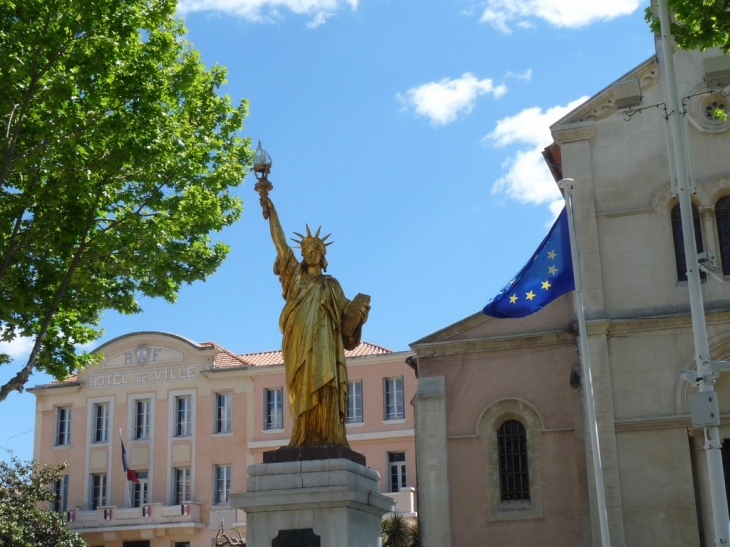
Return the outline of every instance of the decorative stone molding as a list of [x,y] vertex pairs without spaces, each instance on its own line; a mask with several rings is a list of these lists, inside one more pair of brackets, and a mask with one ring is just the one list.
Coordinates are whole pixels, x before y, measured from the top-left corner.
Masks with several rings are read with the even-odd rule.
[[546,332],[529,335],[525,334],[487,338],[456,340],[413,346],[419,357],[423,357],[466,354],[467,353],[508,350],[518,348],[561,345],[574,343],[572,334],[566,331],[558,331],[556,332]]
[[591,120],[582,120],[577,122],[568,124],[562,124],[551,127],[552,134],[554,139],[557,144],[562,145],[570,142],[574,142],[584,140],[590,140],[595,134],[594,122]]
[[705,182],[700,185],[707,196],[707,203],[714,205],[720,198],[730,194],[730,175],[720,175],[722,176],[715,177]]
[[[477,424],[477,435],[482,441],[484,449],[487,482],[488,518],[493,521],[518,520],[542,518],[542,497],[540,477],[540,457],[541,437],[544,430],[544,422],[535,408],[526,401],[519,399],[503,399],[495,402],[484,411]],[[498,428],[508,420],[518,420],[524,427],[526,432],[530,489],[530,499],[522,501],[502,502],[499,473],[499,452],[497,440]]]
[[[569,115],[558,122],[554,127],[579,122],[593,122],[607,118],[617,112],[611,85],[598,93],[569,114]],[[657,58],[653,56],[635,69],[615,81],[618,82],[635,78],[639,80],[642,95],[650,88],[654,86],[658,81]]]
[[724,111],[726,115],[730,112],[730,98],[727,94],[718,92],[705,92],[704,84],[696,87],[684,101],[685,107],[688,115],[687,118],[691,125],[700,132],[712,134],[723,133],[730,130],[730,115],[724,120],[715,117],[713,114],[714,109],[719,109]]
[[698,208],[701,221],[714,220],[715,216],[715,210],[714,205],[703,205]]

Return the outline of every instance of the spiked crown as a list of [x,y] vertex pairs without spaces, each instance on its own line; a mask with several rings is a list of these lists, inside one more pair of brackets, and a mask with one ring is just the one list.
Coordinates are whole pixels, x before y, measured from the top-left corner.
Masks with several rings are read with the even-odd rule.
[[326,252],[326,247],[334,243],[334,241],[326,242],[331,234],[329,234],[321,238],[319,236],[321,229],[321,225],[313,236],[308,225],[305,225],[307,234],[306,236],[296,232],[293,233],[301,239],[291,238],[297,245],[297,248],[302,248],[306,246],[313,245],[317,246],[324,255]]

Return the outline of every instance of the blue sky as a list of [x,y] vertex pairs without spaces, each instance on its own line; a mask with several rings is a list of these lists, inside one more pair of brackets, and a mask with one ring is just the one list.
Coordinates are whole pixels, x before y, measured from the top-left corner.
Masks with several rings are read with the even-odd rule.
[[[561,206],[560,195],[539,153],[552,142],[548,126],[654,53],[654,40],[642,16],[648,1],[628,0],[427,0],[183,0],[178,6],[189,30],[188,37],[209,67],[215,63],[228,67],[228,83],[223,90],[235,101],[248,98],[251,110],[243,131],[272,155],[272,197],[288,235],[321,225],[336,243],[328,248],[329,273],[338,279],[349,297],[361,291],[372,296],[372,310],[362,338],[395,350],[480,310],[524,264],[547,232]],[[199,342],[214,341],[239,354],[279,348],[278,316],[283,303],[277,278],[271,273],[275,252],[249,175],[238,190],[246,207],[241,220],[218,236],[232,247],[227,261],[208,281],[183,288],[176,305],[143,300],[144,313],[127,317],[109,313],[103,320],[105,334],[99,343],[130,332],[148,330],[174,332]],[[32,457],[35,396],[15,393],[0,405],[0,459]],[[30,344],[20,340],[6,349],[21,362]],[[6,381],[22,364],[0,366],[0,382]],[[49,382],[48,376],[34,374],[28,386]]]

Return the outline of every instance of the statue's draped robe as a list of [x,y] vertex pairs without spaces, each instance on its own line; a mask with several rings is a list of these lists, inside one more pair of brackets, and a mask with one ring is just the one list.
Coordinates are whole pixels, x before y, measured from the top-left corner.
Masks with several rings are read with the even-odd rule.
[[280,328],[283,334],[282,348],[285,367],[289,405],[294,421],[290,447],[332,445],[348,446],[345,424],[347,412],[348,381],[344,349],[354,349],[360,342],[361,324],[351,333],[342,333],[342,327],[349,303],[336,279],[327,275],[311,276],[289,248],[285,257],[275,259],[274,272],[280,278],[286,303],[280,317]]

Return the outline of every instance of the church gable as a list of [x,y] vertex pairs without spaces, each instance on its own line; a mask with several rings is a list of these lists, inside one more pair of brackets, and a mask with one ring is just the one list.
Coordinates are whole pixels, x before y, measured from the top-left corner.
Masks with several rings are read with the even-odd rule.
[[439,352],[438,347],[457,344],[462,346],[469,342],[502,341],[521,337],[538,336],[549,333],[564,332],[569,332],[569,325],[573,318],[572,292],[558,298],[540,311],[526,317],[518,319],[499,319],[488,316],[480,312],[459,321],[410,344],[411,348],[418,352],[425,351],[430,347],[432,351]]
[[555,131],[566,125],[582,122],[593,122],[607,118],[617,113],[622,113],[624,109],[616,106],[616,89],[613,84],[630,80],[638,80],[640,90],[642,95],[659,82],[656,56],[652,56],[643,63],[628,72],[594,95],[581,105],[551,126],[551,130]]

